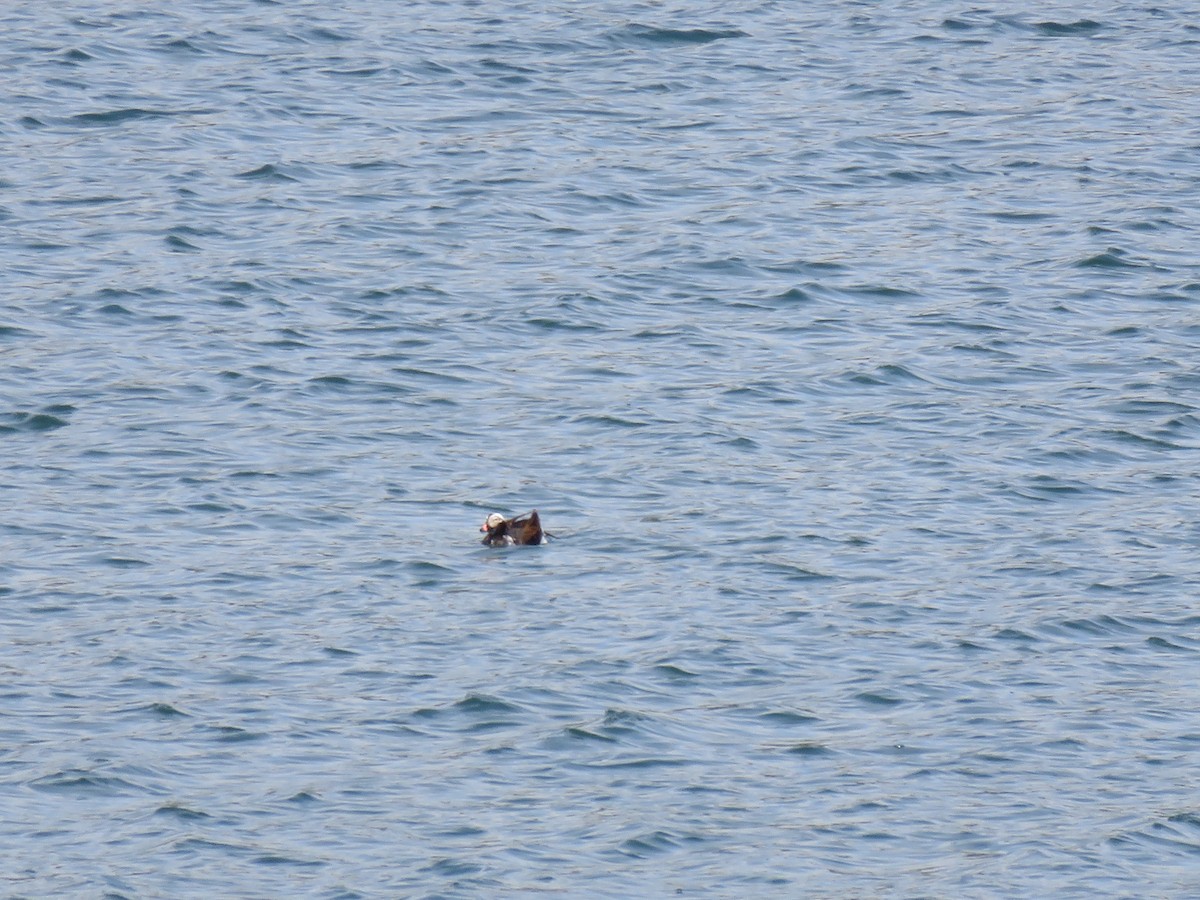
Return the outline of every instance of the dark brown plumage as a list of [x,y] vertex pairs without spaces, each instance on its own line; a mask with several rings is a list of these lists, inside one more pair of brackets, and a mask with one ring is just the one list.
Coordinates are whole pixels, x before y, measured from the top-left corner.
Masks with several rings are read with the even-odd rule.
[[533,510],[528,515],[505,519],[497,513],[491,514],[479,530],[486,533],[481,543],[490,546],[531,545],[543,543],[544,536],[537,510]]

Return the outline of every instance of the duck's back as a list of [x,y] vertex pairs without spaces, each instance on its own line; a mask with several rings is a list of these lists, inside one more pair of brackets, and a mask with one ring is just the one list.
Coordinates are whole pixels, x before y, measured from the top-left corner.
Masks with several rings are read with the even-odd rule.
[[544,533],[541,527],[538,511],[533,510],[529,515],[508,520],[507,534],[516,544],[525,545],[543,543]]

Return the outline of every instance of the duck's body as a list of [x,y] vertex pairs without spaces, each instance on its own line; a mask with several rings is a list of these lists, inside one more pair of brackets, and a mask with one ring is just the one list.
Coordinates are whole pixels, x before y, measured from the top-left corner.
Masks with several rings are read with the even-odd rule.
[[479,530],[486,533],[481,543],[492,547],[504,546],[541,544],[544,540],[544,534],[537,511],[533,510],[528,515],[506,519],[498,513],[492,513]]

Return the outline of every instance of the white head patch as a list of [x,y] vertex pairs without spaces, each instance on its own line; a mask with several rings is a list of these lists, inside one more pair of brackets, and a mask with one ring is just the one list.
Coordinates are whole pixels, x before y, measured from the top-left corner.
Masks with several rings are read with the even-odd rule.
[[497,527],[505,521],[503,516],[498,513],[491,513],[486,520],[486,526],[489,530]]

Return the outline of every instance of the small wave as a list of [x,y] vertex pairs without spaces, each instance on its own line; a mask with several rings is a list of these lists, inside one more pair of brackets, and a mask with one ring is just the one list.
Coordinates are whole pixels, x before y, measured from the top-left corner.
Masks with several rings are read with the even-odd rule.
[[213,739],[220,743],[241,743],[258,741],[267,738],[266,734],[259,732],[254,732],[235,726],[210,726],[207,730],[213,734]]
[[308,384],[338,391],[347,390],[356,386],[356,382],[353,380],[344,376],[334,375],[325,375],[323,376],[317,376],[309,379]]
[[428,722],[450,722],[453,726],[470,733],[509,729],[518,725],[524,711],[521,707],[507,702],[495,696],[477,693],[471,693],[447,707],[427,707],[415,710],[412,715],[416,719]]
[[684,681],[700,677],[697,673],[691,672],[672,664],[660,664],[653,667],[652,671],[672,681]]
[[173,851],[190,855],[196,852],[209,853],[215,851],[220,854],[249,856],[251,848],[242,844],[220,841],[208,838],[194,837],[187,837],[173,844]]
[[1195,412],[1196,407],[1175,401],[1159,400],[1130,399],[1113,404],[1111,408],[1116,412],[1124,415],[1143,416],[1166,416],[1185,415]]
[[396,374],[408,378],[435,383],[451,385],[462,385],[470,383],[470,379],[444,372],[427,369],[411,367],[393,367],[391,371]]
[[893,299],[906,299],[919,298],[919,294],[911,290],[890,285],[878,284],[860,284],[848,287],[845,292],[862,297],[872,297]]
[[299,859],[278,854],[266,854],[254,858],[253,862],[260,865],[269,865],[273,866],[280,865],[307,867],[321,867],[328,864],[320,860],[313,860]]
[[200,248],[175,234],[170,234],[164,241],[168,248],[174,251],[187,252],[194,252],[199,250]]
[[1078,496],[1102,492],[1097,488],[1082,481],[1072,481],[1052,476],[1038,475],[1029,478],[1023,486],[1013,488],[1014,492],[1027,497],[1032,496],[1038,499],[1047,499]]
[[1172,814],[1164,820],[1155,821],[1143,829],[1132,833],[1128,832],[1113,837],[1109,841],[1116,845],[1131,843],[1149,843],[1160,851],[1175,852],[1185,858],[1192,859],[1200,852],[1200,814],[1190,811]]
[[57,405],[36,413],[24,412],[17,412],[5,414],[0,414],[0,433],[31,432],[43,432],[65,427],[68,423],[67,419],[62,416],[75,410],[71,406]]
[[483,715],[490,715],[498,713],[514,713],[522,711],[520,707],[509,703],[497,697],[491,695],[471,693],[453,705],[452,710],[474,716]]
[[872,386],[878,386],[895,385],[905,383],[927,383],[925,379],[904,366],[897,364],[887,364],[878,367],[870,372],[861,372],[845,373],[843,377],[851,383]]
[[617,743],[616,739],[596,732],[580,726],[574,726],[563,729],[562,734],[572,741],[579,741],[589,743],[595,742],[606,744],[612,744]]
[[1063,619],[1045,623],[1038,626],[1039,632],[1051,635],[1069,635],[1074,636],[1083,635],[1110,638],[1116,635],[1136,633],[1137,629],[1117,618],[1107,615],[1101,615],[1093,618]]
[[1007,627],[998,631],[995,636],[998,640],[1021,643],[1034,643],[1039,639],[1028,633],[1016,628]]
[[600,324],[592,322],[584,322],[562,318],[540,315],[527,319],[527,324],[537,329],[545,331],[590,332],[595,332],[604,330]]
[[1158,450],[1175,451],[1185,449],[1182,445],[1172,442],[1156,438],[1144,436],[1125,429],[1112,429],[1099,433],[1119,443],[1145,447]]
[[1040,35],[1056,37],[1083,36],[1089,36],[1104,28],[1101,23],[1088,19],[1081,19],[1071,23],[1062,23],[1051,21],[1037,22],[1033,27]]
[[265,164],[257,168],[239,173],[235,177],[248,180],[272,181],[286,183],[294,183],[299,180],[286,174],[273,164]]
[[163,718],[168,718],[190,717],[189,714],[168,703],[162,702],[158,702],[144,708],[149,712],[155,716]]
[[871,691],[867,691],[856,694],[856,699],[869,706],[884,707],[892,707],[901,705],[904,701],[902,699]]
[[182,821],[200,821],[211,818],[210,814],[173,803],[168,803],[156,809],[153,815],[172,818]]
[[1056,218],[1058,214],[1046,212],[1028,211],[1009,210],[984,214],[999,221],[1010,222],[1039,222],[1051,220]]
[[453,576],[455,570],[429,561],[420,560],[408,563],[404,568],[413,575],[412,586],[419,588],[434,588],[444,584],[447,579]]
[[78,795],[119,795],[143,791],[144,789],[133,783],[119,777],[102,775],[77,769],[69,769],[41,777],[29,782],[29,786],[38,791]]
[[1190,646],[1184,646],[1180,644],[1163,637],[1154,636],[1147,639],[1146,644],[1151,647],[1158,649],[1168,650],[1173,652],[1190,653],[1197,653],[1197,648]]
[[335,43],[349,42],[354,40],[353,36],[332,29],[321,27],[314,27],[308,32],[308,36],[316,41]]
[[817,742],[803,742],[789,746],[786,751],[790,755],[806,757],[820,757],[833,755],[833,751],[825,745]]
[[725,30],[695,29],[678,29],[648,26],[634,23],[615,32],[614,37],[619,41],[640,43],[654,45],[699,45],[721,40],[748,36],[746,32],[734,29]]
[[593,734],[604,740],[612,742],[636,742],[653,736],[661,731],[660,722],[653,717],[643,713],[620,709],[608,709],[600,721],[587,728],[588,732]]
[[662,830],[655,830],[624,841],[618,848],[620,852],[628,856],[639,858],[644,858],[677,849],[685,843],[697,843],[701,838],[689,835],[678,835]]
[[816,580],[830,580],[833,576],[788,561],[776,560],[758,560],[750,563],[756,571],[769,572],[789,582],[804,582]]
[[1109,249],[1108,251],[1079,260],[1075,265],[1078,268],[1119,269],[1127,269],[1144,268],[1143,264],[1132,261],[1126,258],[1124,252],[1118,249]]
[[462,879],[466,876],[477,874],[482,871],[482,867],[478,863],[448,858],[442,858],[433,863],[422,868],[420,872],[433,874],[444,879]]
[[113,556],[104,558],[100,561],[105,565],[115,568],[125,569],[145,567],[150,565],[148,561],[130,557]]
[[583,415],[575,418],[572,423],[579,424],[593,424],[605,427],[613,427],[625,429],[630,429],[646,427],[651,423],[612,415]]
[[181,114],[174,111],[148,109],[135,107],[99,112],[82,113],[69,117],[68,121],[75,124],[86,126],[105,126],[122,124],[126,122],[147,119],[169,117]]
[[167,42],[162,46],[167,52],[188,55],[203,55],[204,50],[185,38],[179,38]]
[[368,67],[362,67],[346,69],[332,69],[328,70],[328,74],[335,77],[352,78],[368,78],[382,73],[388,71],[386,67],[382,66],[370,66]]
[[779,711],[773,711],[761,714],[759,718],[769,724],[782,727],[786,726],[809,725],[820,721],[819,717],[813,715],[791,711],[783,710]]
[[114,195],[89,195],[72,197],[53,198],[42,201],[37,201],[47,205],[65,207],[94,207],[126,202],[128,198]]
[[694,761],[675,757],[637,757],[639,758],[614,760],[585,764],[581,764],[586,768],[605,770],[648,770],[662,768],[676,768],[692,765]]
[[906,98],[910,96],[910,91],[890,86],[853,84],[845,86],[848,95],[856,99],[887,99]]
[[938,184],[962,180],[973,175],[970,171],[958,166],[935,168],[894,169],[887,172],[884,176],[887,180],[904,184],[919,184],[923,183]]
[[794,286],[776,294],[766,297],[744,302],[736,305],[743,306],[776,309],[784,309],[813,302],[815,299],[813,294],[801,287]]

